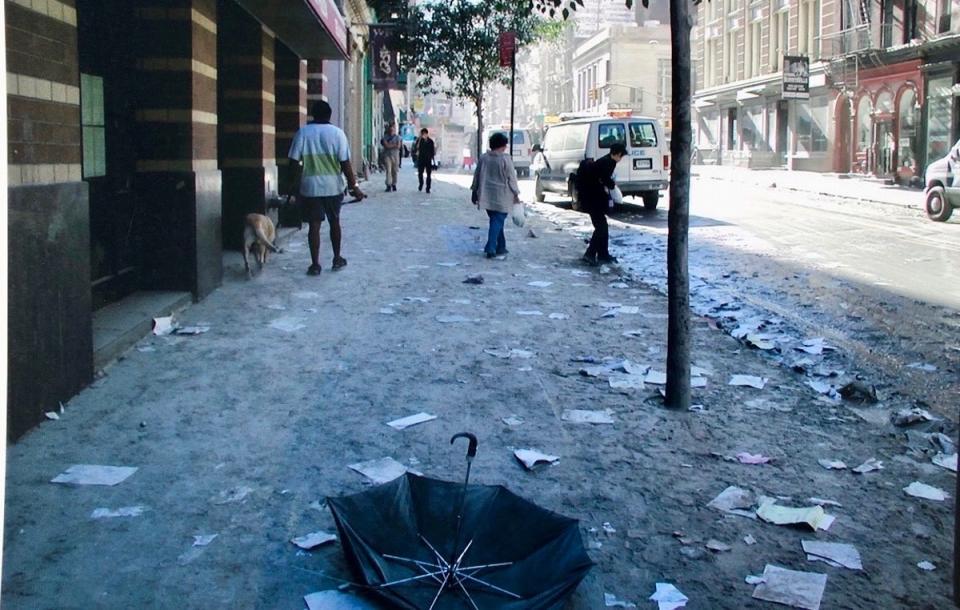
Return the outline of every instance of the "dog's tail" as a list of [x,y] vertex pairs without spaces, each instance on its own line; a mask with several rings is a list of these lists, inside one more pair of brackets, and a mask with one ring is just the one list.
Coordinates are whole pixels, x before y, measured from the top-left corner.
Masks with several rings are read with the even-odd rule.
[[267,237],[263,231],[262,227],[258,225],[255,229],[255,231],[258,241],[265,245],[272,251],[275,253],[281,252],[281,250],[272,243]]

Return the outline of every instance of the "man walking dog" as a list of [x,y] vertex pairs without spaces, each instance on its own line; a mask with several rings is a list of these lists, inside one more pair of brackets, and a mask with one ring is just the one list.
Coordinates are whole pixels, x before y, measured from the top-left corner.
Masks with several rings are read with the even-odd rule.
[[351,165],[349,144],[345,132],[330,123],[332,112],[330,105],[324,101],[316,101],[311,108],[312,121],[297,131],[288,154],[291,162],[302,165],[299,193],[302,200],[302,212],[304,220],[309,223],[308,241],[312,263],[307,272],[308,275],[319,275],[322,271],[319,262],[320,230],[324,217],[328,221],[333,254],[332,268],[336,270],[346,266],[347,260],[341,256],[341,228],[339,218],[345,187],[357,201],[365,198],[365,194],[359,189],[354,171]]

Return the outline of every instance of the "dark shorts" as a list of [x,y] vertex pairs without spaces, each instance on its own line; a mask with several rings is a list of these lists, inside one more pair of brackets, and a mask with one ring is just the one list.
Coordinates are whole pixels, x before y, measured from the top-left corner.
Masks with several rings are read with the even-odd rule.
[[306,197],[302,199],[302,220],[305,222],[321,222],[326,218],[329,222],[333,222],[339,219],[340,211],[343,199],[343,194],[323,197]]

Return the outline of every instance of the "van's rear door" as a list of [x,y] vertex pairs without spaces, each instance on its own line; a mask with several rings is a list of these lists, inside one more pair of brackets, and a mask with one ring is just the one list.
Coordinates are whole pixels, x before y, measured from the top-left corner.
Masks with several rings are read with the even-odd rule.
[[632,182],[643,181],[665,181],[664,170],[668,160],[666,156],[665,147],[660,129],[655,121],[639,119],[629,122],[628,137],[628,150],[630,155],[629,176],[628,180]]
[[[597,148],[596,158],[599,158],[609,153],[610,147],[615,143],[620,143],[628,146],[627,137],[626,124],[622,121],[614,119],[600,122],[597,126],[597,141],[595,144]],[[618,163],[615,173],[615,179],[618,181],[626,181],[630,179],[630,159],[626,156]]]

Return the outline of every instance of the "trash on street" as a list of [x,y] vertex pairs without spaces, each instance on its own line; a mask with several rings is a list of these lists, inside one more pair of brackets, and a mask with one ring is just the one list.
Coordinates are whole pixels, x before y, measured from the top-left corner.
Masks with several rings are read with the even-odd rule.
[[754,513],[747,510],[753,507],[755,503],[755,499],[753,494],[744,489],[734,486],[729,486],[706,505],[720,511],[755,519]]
[[90,516],[91,519],[120,518],[121,517],[137,517],[142,515],[145,511],[147,507],[140,505],[134,506],[123,507],[116,509],[98,508],[93,511]]
[[171,334],[175,329],[172,316],[165,317],[153,318],[152,331],[154,335],[162,336]]
[[947,455],[939,453],[932,458],[932,463],[957,473],[958,469],[958,453]]
[[936,569],[936,565],[929,561],[924,560],[917,563],[917,567],[925,571],[932,571]]
[[579,424],[611,424],[615,423],[611,411],[607,410],[603,411],[591,410],[565,410],[560,418],[564,421]]
[[853,402],[865,403],[870,404],[874,404],[878,402],[877,392],[875,388],[860,381],[854,381],[845,385],[838,390],[843,399]]
[[818,464],[824,468],[830,470],[842,470],[847,469],[847,465],[843,461],[826,459],[818,459]]
[[870,458],[858,466],[852,469],[853,472],[859,474],[863,474],[883,469],[883,462],[874,458]]
[[727,384],[732,386],[751,387],[757,389],[763,389],[767,382],[767,379],[762,377],[742,374],[733,374]]
[[126,467],[80,464],[71,466],[51,480],[52,483],[79,485],[91,485],[114,486],[124,481],[135,473],[139,469],[135,467]]
[[558,462],[560,457],[543,453],[534,449],[518,449],[513,452],[516,458],[527,470],[531,470],[540,465],[552,465]]
[[403,430],[409,427],[431,421],[436,420],[437,416],[423,412],[422,412],[388,422],[387,425],[397,430]]
[[389,482],[405,474],[408,469],[402,464],[391,457],[385,457],[377,459],[369,460],[364,462],[354,463],[347,467],[366,477],[375,484],[381,484]]
[[903,409],[895,412],[891,415],[891,423],[896,426],[907,426],[916,423],[932,421],[936,419],[929,411],[916,407]]
[[604,601],[605,607],[613,607],[632,608],[636,608],[636,604],[634,603],[618,599],[614,594],[604,592]]
[[291,333],[302,329],[306,327],[301,319],[292,317],[282,317],[271,321],[270,327],[284,332]]
[[926,499],[937,501],[943,501],[950,497],[947,492],[938,488],[916,481],[903,488],[904,492],[911,496]]
[[821,506],[803,507],[791,507],[781,506],[772,501],[768,501],[761,504],[755,513],[759,518],[766,522],[778,525],[807,525],[814,530],[828,530],[836,518],[831,515],[826,514]]
[[193,535],[194,540],[192,546],[197,547],[201,547],[208,546],[212,541],[218,537],[218,534],[210,534],[206,535]]
[[509,426],[513,427],[521,425],[524,423],[524,419],[515,415],[505,417],[501,418],[504,423]]
[[764,581],[758,585],[752,594],[753,598],[782,604],[807,610],[819,610],[827,579],[826,574],[790,570],[767,564],[762,577]]
[[760,465],[769,463],[772,458],[758,454],[753,454],[746,452],[740,452],[735,456],[740,463],[752,465]]
[[485,349],[484,352],[497,358],[504,359],[529,359],[536,355],[532,351],[515,348],[509,349]]
[[859,552],[852,544],[826,542],[814,540],[801,540],[802,549],[807,555],[807,559],[813,561],[823,561],[835,567],[842,567],[853,570],[863,570],[862,560]]
[[649,599],[658,603],[658,610],[676,610],[684,607],[689,600],[681,591],[671,584],[659,582],[655,584],[656,589]]
[[307,550],[311,550],[322,545],[336,540],[338,536],[322,531],[318,531],[291,539],[292,543],[302,549]]

